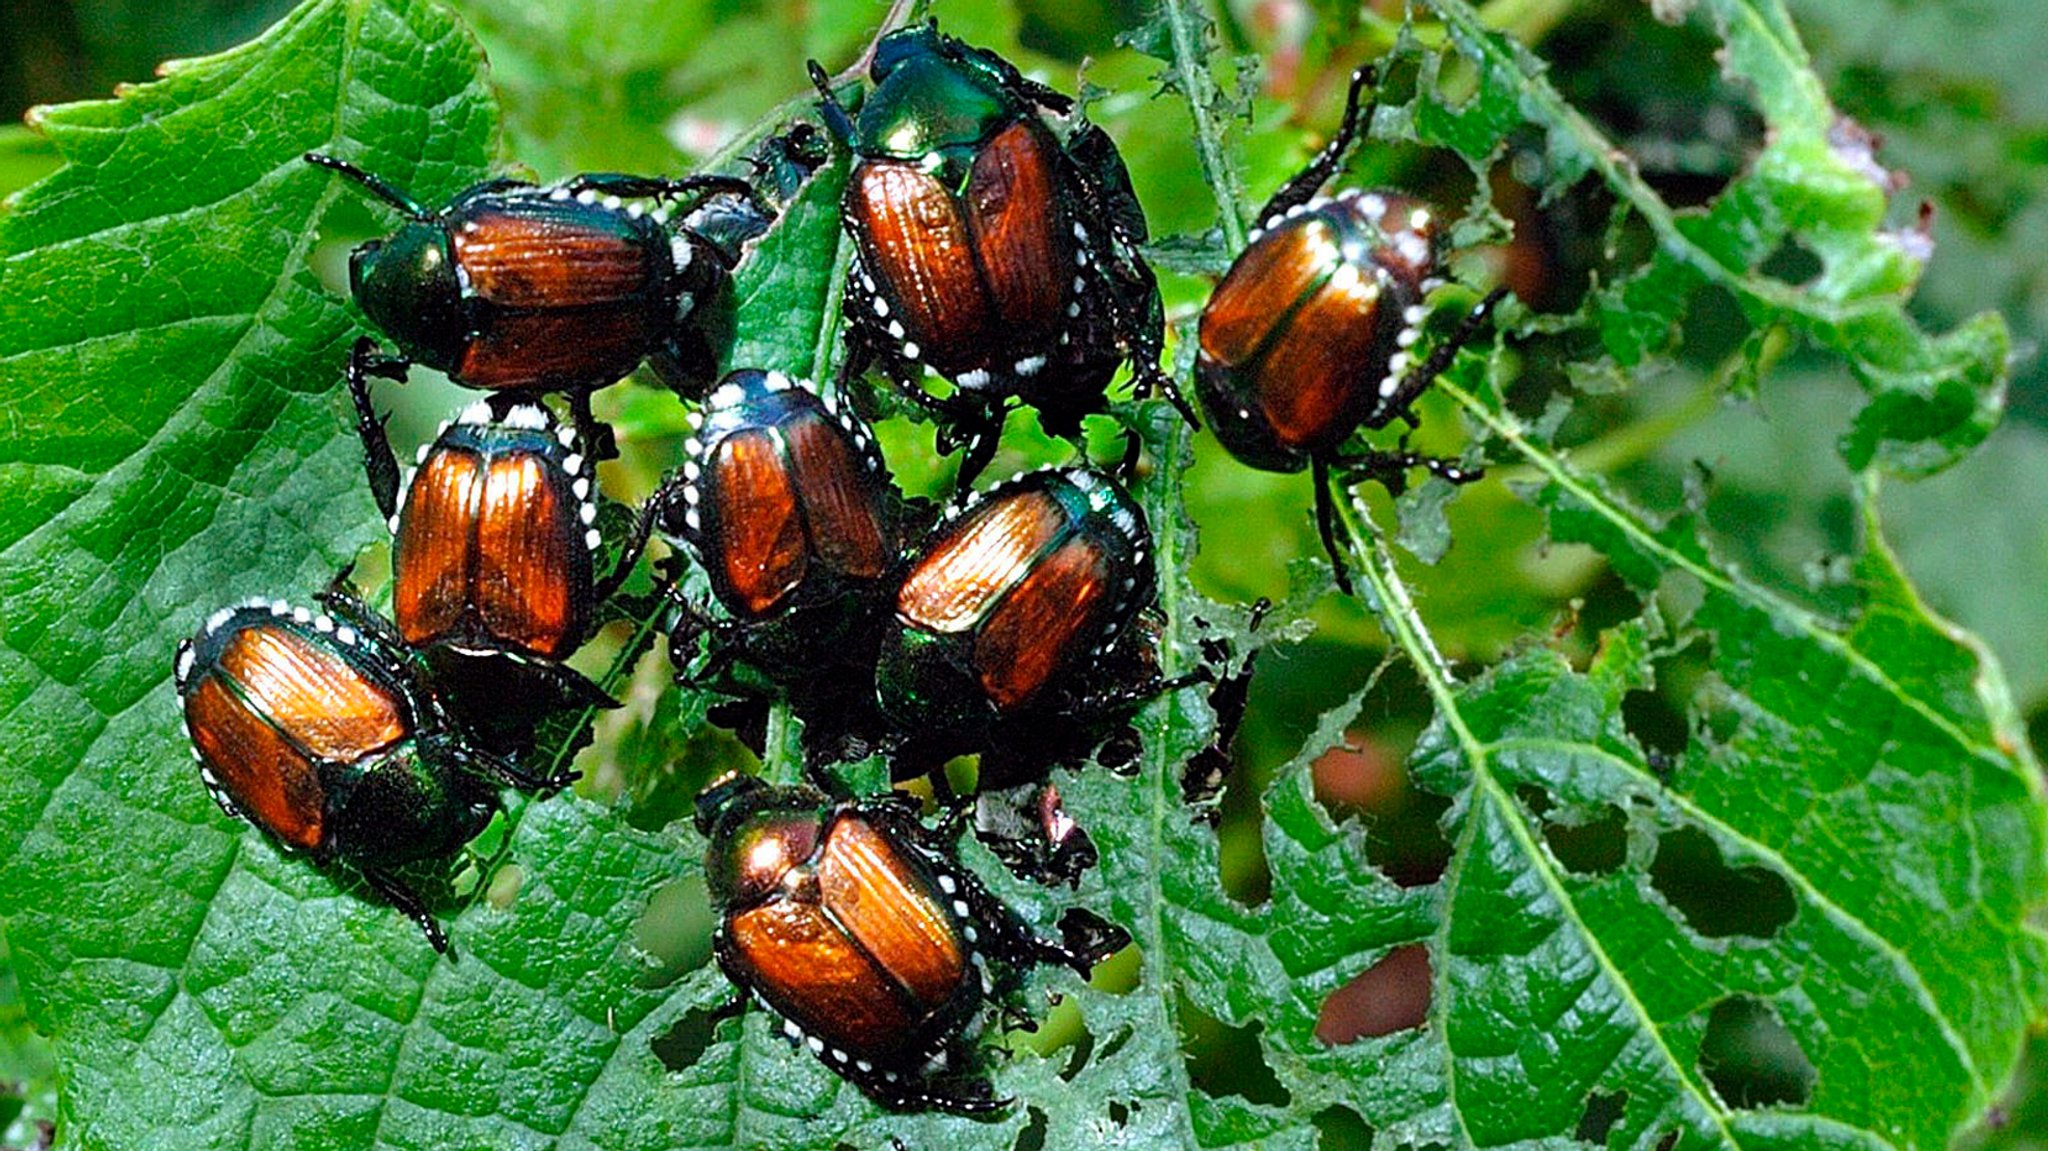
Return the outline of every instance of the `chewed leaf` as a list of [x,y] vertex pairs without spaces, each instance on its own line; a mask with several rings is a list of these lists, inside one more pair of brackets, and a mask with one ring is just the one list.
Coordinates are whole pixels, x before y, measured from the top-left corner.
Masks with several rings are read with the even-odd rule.
[[[1562,188],[1589,171],[1649,226],[1657,245],[1649,259],[1588,300],[1588,319],[1599,327],[1609,354],[1628,366],[1668,346],[1691,295],[1704,284],[1730,291],[1755,327],[1786,324],[1843,359],[1871,397],[1841,449],[1853,469],[1873,464],[1910,474],[1939,471],[1980,442],[2002,414],[2009,343],[2004,320],[1989,312],[1946,334],[1926,334],[1908,312],[1907,303],[1933,250],[1923,223],[1889,226],[1892,198],[1904,181],[1878,161],[1875,139],[1831,105],[1782,4],[1774,0],[1703,0],[1695,6],[1724,38],[1727,74],[1750,91],[1767,124],[1765,146],[1704,210],[1675,212],[1645,181],[1627,155],[1563,98],[1530,52],[1486,27],[1462,0],[1431,0],[1461,55],[1481,70],[1481,92],[1455,115],[1426,100],[1417,120],[1452,137],[1469,157],[1485,156],[1523,122],[1544,132],[1552,186]],[[1786,247],[1802,248],[1818,262],[1820,271],[1805,283],[1787,283],[1764,270],[1765,262]]]

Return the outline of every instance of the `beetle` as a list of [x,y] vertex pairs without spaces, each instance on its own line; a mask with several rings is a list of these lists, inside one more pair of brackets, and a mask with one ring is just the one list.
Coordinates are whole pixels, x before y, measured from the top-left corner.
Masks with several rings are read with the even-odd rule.
[[782,1019],[785,1034],[883,1106],[897,1110],[936,1109],[971,1114],[992,1112],[1008,1105],[974,1069],[973,1033],[985,1004],[1012,994],[1026,969],[1039,962],[1067,965],[1086,979],[1095,961],[1129,940],[1120,931],[1083,952],[1036,936],[959,863],[944,841],[918,821],[914,804],[899,795],[835,802],[808,788],[777,788],[748,775],[731,775],[713,783],[696,800],[695,825],[708,842],[705,870],[708,890],[719,915],[713,951],[726,977]]
[[[693,432],[684,445],[685,463],[655,496],[662,532],[684,543],[702,568],[725,619],[713,621],[693,611],[698,622],[750,647],[765,671],[779,680],[807,674],[821,663],[842,662],[897,561],[899,501],[871,428],[836,397],[821,395],[811,382],[776,371],[745,369],[728,373],[687,419]],[[694,640],[694,629],[678,629],[671,642]]]
[[1045,743],[1045,725],[1028,718],[1059,715],[1063,730],[1177,685],[1160,679],[1154,666],[1135,676],[1105,674],[1108,669],[1153,662],[1131,651],[1125,632],[1154,598],[1153,540],[1142,510],[1115,478],[1091,469],[1067,466],[1022,474],[953,508],[908,560],[882,640],[875,681],[877,706],[906,742],[940,758],[1005,742],[1005,729],[1029,728],[1026,742]]
[[[1104,409],[1104,390],[1119,365],[1129,360],[1143,390],[1162,390],[1192,423],[1194,414],[1158,365],[1163,344],[1163,312],[1154,275],[1139,251],[1147,229],[1124,163],[1106,132],[1075,115],[1071,98],[1025,78],[1000,55],[964,44],[929,22],[891,32],[877,43],[868,75],[875,85],[855,115],[842,105],[820,65],[809,64],[827,127],[855,156],[840,214],[856,250],[844,293],[849,377],[876,363],[904,396],[943,417],[949,441],[965,442],[960,483],[964,489],[988,462],[1010,397],[1034,407],[1047,433],[1074,438],[1084,416]],[[949,403],[937,402],[917,384],[926,365],[960,389]]]
[[[759,703],[785,699],[804,722],[805,759],[814,766],[866,756],[883,725],[875,715],[871,685],[879,624],[896,569],[905,509],[869,425],[834,394],[821,394],[812,382],[773,371],[741,370],[728,373],[689,420],[684,464],[655,495],[660,531],[690,555],[705,574],[710,603],[692,603],[679,580],[669,585],[677,619],[670,631],[670,657],[681,678]],[[743,706],[723,712],[750,730],[755,712]],[[701,657],[699,640],[708,633],[710,647]]]
[[224,812],[255,824],[287,851],[305,854],[317,865],[347,864],[392,905],[415,921],[436,951],[447,952],[447,936],[423,899],[396,871],[409,863],[449,856],[480,832],[497,809],[499,783],[538,793],[557,790],[574,781],[575,773],[539,776],[472,746],[426,686],[415,657],[388,622],[374,615],[338,583],[321,597],[324,612],[293,606],[282,600],[253,599],[212,613],[194,637],[179,643],[174,666],[176,690],[201,779]]
[[[374,409],[367,378],[385,368],[367,337],[353,348],[347,375],[372,496],[392,531],[392,617],[405,643],[435,656],[445,651],[463,659],[466,675],[486,674],[484,661],[520,669],[492,678],[513,691],[529,681],[560,700],[594,706],[616,706],[599,688],[562,663],[589,636],[597,605],[608,599],[634,567],[651,527],[652,507],[644,508],[607,577],[597,580],[594,558],[605,542],[596,524],[595,464],[575,432],[535,399],[496,405],[481,401],[463,407],[417,455],[416,466],[402,477],[381,416]],[[505,700],[493,697],[485,711],[501,710]]]
[[1279,189],[1259,212],[1260,225],[1210,297],[1200,317],[1196,375],[1198,396],[1219,441],[1238,461],[1262,470],[1292,472],[1312,467],[1318,529],[1341,588],[1351,590],[1345,565],[1335,542],[1331,474],[1379,481],[1398,493],[1408,470],[1421,465],[1451,483],[1471,482],[1479,471],[1406,451],[1342,450],[1357,428],[1380,429],[1398,419],[1414,425],[1413,404],[1477,332],[1505,292],[1488,294],[1426,358],[1413,352],[1426,317],[1424,299],[1443,284],[1439,219],[1425,203],[1394,192],[1347,190],[1328,198],[1318,196],[1370,116],[1360,99],[1376,75],[1369,66],[1354,73],[1340,130],[1311,162]]
[[465,386],[496,392],[566,391],[588,428],[588,393],[624,378],[644,360],[676,392],[690,399],[715,376],[718,353],[732,330],[731,272],[741,252],[722,241],[728,227],[698,229],[669,221],[669,209],[711,196],[742,197],[766,217],[774,214],[763,196],[746,180],[713,174],[668,178],[586,173],[547,187],[502,177],[475,185],[434,211],[393,184],[342,159],[309,151],[306,162],[340,173],[397,210],[406,220],[394,234],[359,245],[350,257],[350,293],[365,315],[400,351],[379,373],[401,379],[409,363],[425,364]]

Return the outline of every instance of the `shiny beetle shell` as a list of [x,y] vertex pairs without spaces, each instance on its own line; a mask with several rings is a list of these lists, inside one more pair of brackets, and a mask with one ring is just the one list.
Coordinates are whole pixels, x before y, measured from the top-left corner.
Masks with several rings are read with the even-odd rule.
[[[1137,248],[1146,240],[1145,221],[1121,157],[1105,132],[1072,113],[1072,99],[1024,78],[1006,59],[943,34],[929,22],[891,32],[878,43],[869,75],[874,85],[855,115],[846,111],[814,64],[826,123],[855,154],[841,213],[856,250],[844,302],[853,363],[876,361],[898,386],[911,389],[927,364],[991,412],[1012,396],[1036,408],[1048,432],[1075,435],[1081,418],[1104,407],[1103,390],[1126,359],[1148,383],[1157,383],[1164,322],[1155,277]],[[992,444],[993,428],[976,433]]]
[[259,599],[215,613],[196,637],[180,646],[176,666],[177,689],[202,779],[224,809],[253,821],[287,847],[324,859],[337,856],[364,866],[390,866],[451,852],[477,833],[496,806],[494,792],[423,753],[418,740],[421,704],[416,686],[396,672],[374,638],[325,614]]
[[1378,429],[1403,414],[1412,398],[1401,393],[1423,312],[1421,302],[1437,275],[1437,221],[1422,202],[1390,193],[1347,191],[1331,198],[1313,200],[1266,221],[1214,292],[1199,319],[1198,394],[1217,437],[1239,461],[1269,471],[1299,471],[1315,456],[1331,452],[1361,426]]
[[832,804],[807,789],[772,788],[751,777],[730,777],[715,784],[698,799],[697,827],[709,840],[705,875],[720,917],[715,952],[729,979],[753,993],[783,1020],[785,1032],[840,1074],[888,1106],[983,1111],[995,1107],[982,1080],[961,1080],[948,1060],[984,999],[998,988],[984,955],[1008,962],[1036,958],[1016,950],[1018,929],[975,879],[929,842],[913,814],[886,799]]
[[389,241],[364,244],[351,258],[351,290],[363,312],[409,357],[472,387],[496,390],[568,389],[609,384],[629,374],[644,357],[657,350],[694,303],[684,299],[691,264],[717,257],[691,236],[673,236],[648,214],[630,214],[613,201],[571,195],[568,190],[492,183],[466,193],[431,223],[408,222]]
[[593,551],[601,545],[592,490],[593,464],[577,449],[573,434],[538,404],[516,404],[500,419],[481,401],[464,409],[420,455],[393,521],[393,615],[403,637],[412,645],[446,644],[468,651],[504,651],[546,660],[565,659],[581,643],[590,626],[594,592]]
[[820,396],[810,383],[773,372],[747,370],[728,373],[691,418],[694,427],[679,485],[665,497],[665,529],[687,542],[706,571],[716,598],[735,620],[752,623],[844,598],[851,590],[873,585],[887,575],[896,558],[894,493],[871,429],[837,400]]
[[[350,289],[359,308],[407,360],[438,369],[463,386],[496,391],[563,391],[579,396],[622,380],[644,360],[677,392],[693,397],[713,376],[718,352],[732,335],[731,272],[741,253],[727,243],[756,234],[773,215],[746,180],[705,174],[672,179],[589,173],[546,187],[503,178],[476,185],[433,211],[381,178],[334,157],[309,152],[304,159],[353,180],[404,215],[405,221],[392,235],[360,245],[350,256]],[[669,220],[672,213],[721,195],[750,199],[761,228],[724,214],[708,234]]]
[[[850,176],[845,213],[856,221],[863,292],[873,292],[869,309],[905,360],[922,360],[971,391],[989,390],[992,374],[1033,377],[1045,366],[1047,350],[1056,347],[1087,284],[1076,272],[1089,262],[1058,193],[1059,145],[1036,119],[1013,119],[963,160],[964,182],[945,184],[946,170],[931,171],[917,159],[865,159]],[[1103,378],[1073,381],[1077,390],[1106,382]]]
[[909,729],[970,727],[1020,713],[1087,669],[1153,597],[1152,539],[1141,509],[1115,481],[1096,471],[1073,468],[1030,473],[1003,484],[949,517],[912,559],[897,595],[894,627],[884,640],[877,695],[884,713]]

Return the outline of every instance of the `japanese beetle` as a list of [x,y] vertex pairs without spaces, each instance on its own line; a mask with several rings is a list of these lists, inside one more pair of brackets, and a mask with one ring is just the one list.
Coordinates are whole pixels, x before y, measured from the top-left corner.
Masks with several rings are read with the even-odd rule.
[[[875,362],[906,396],[963,423],[968,449],[960,470],[963,487],[987,463],[1009,397],[1035,407],[1048,434],[1073,437],[1083,416],[1104,409],[1104,387],[1128,358],[1143,388],[1159,387],[1193,418],[1159,365],[1164,316],[1154,275],[1138,251],[1147,228],[1122,159],[1105,132],[1074,115],[1072,99],[1023,77],[1006,59],[942,34],[929,22],[890,33],[877,44],[868,74],[875,85],[855,116],[841,105],[821,67],[810,65],[826,125],[856,156],[842,206],[843,224],[857,247],[844,298],[850,375]],[[927,365],[958,387],[958,404],[940,406],[916,382]]]
[[[388,367],[366,337],[354,347],[347,376],[373,498],[392,530],[392,617],[403,640],[438,661],[443,652],[462,658],[467,675],[485,674],[509,690],[531,682],[563,701],[610,707],[613,702],[593,684],[561,663],[583,643],[592,627],[595,608],[624,581],[645,542],[650,516],[643,515],[606,580],[597,581],[594,557],[603,544],[594,489],[595,465],[575,434],[537,400],[471,403],[418,452],[417,465],[402,478],[366,378]],[[460,695],[486,695],[486,713],[506,710],[504,694],[473,689]],[[489,665],[517,667],[519,671],[484,672]]]
[[502,178],[475,185],[434,211],[385,180],[337,158],[308,152],[305,161],[345,175],[399,211],[407,220],[392,236],[360,245],[350,257],[350,294],[374,326],[397,345],[405,363],[419,362],[468,387],[503,392],[567,391],[584,421],[589,391],[618,382],[646,359],[666,384],[689,399],[715,376],[718,351],[731,336],[731,273],[740,251],[684,224],[669,224],[666,204],[650,213],[645,201],[685,201],[720,195],[745,197],[766,217],[773,213],[747,181],[728,176],[696,175],[673,179],[590,173],[548,187]]
[[988,746],[1001,728],[1024,716],[1058,715],[1068,721],[1165,690],[1154,669],[1141,687],[1107,685],[1098,671],[1120,654],[1118,640],[1154,598],[1153,540],[1142,510],[1112,477],[1089,469],[1064,467],[1023,474],[953,509],[911,559],[896,593],[894,615],[885,628],[875,677],[880,711],[910,744],[942,757]]
[[705,865],[708,890],[720,914],[713,950],[728,979],[780,1016],[786,1034],[885,1108],[985,1113],[1005,1106],[975,1069],[972,1034],[985,1003],[1015,990],[1023,970],[1038,962],[1065,964],[1086,978],[1094,960],[1128,939],[1120,933],[1087,955],[1035,936],[919,821],[913,804],[894,796],[836,803],[809,789],[772,787],[750,776],[727,776],[698,796],[695,824],[709,842]]
[[1473,336],[1502,293],[1491,294],[1425,359],[1413,354],[1426,314],[1423,299],[1442,284],[1438,220],[1427,204],[1393,192],[1347,190],[1327,199],[1317,196],[1370,116],[1360,100],[1374,73],[1367,67],[1354,75],[1341,128],[1325,148],[1260,209],[1260,226],[1211,296],[1199,320],[1197,392],[1217,438],[1238,461],[1262,470],[1290,472],[1313,467],[1319,531],[1343,589],[1350,590],[1344,563],[1335,544],[1330,472],[1378,480],[1398,492],[1408,469],[1421,465],[1454,484],[1477,479],[1479,472],[1402,450],[1344,453],[1342,447],[1358,428],[1379,429],[1399,419],[1414,425],[1413,404]]
[[693,433],[685,445],[686,463],[656,497],[662,532],[684,542],[705,572],[714,596],[728,619],[744,631],[770,671],[793,676],[842,655],[849,630],[865,618],[897,559],[897,496],[871,429],[836,398],[821,396],[810,382],[772,371],[742,370],[729,373],[688,418]]
[[[716,608],[688,602],[675,584],[679,620],[670,632],[670,656],[681,677],[756,702],[785,698],[803,720],[807,758],[815,764],[865,756],[880,727],[870,686],[879,622],[898,560],[901,504],[871,430],[846,404],[780,372],[743,370],[729,373],[691,416],[685,463],[655,497],[662,532],[685,548],[704,572]],[[753,713],[743,706],[734,713],[741,728],[751,727]],[[699,638],[710,633],[708,656],[699,663]]]
[[305,853],[317,864],[347,863],[390,903],[415,921],[436,951],[447,951],[446,935],[420,895],[394,872],[408,863],[450,855],[481,831],[498,806],[498,783],[540,792],[572,783],[574,774],[539,777],[468,745],[421,679],[412,654],[388,623],[369,613],[354,597],[335,589],[323,597],[328,613],[293,607],[283,601],[252,600],[217,612],[176,652],[175,683],[201,778],[223,810],[257,825],[288,851]]

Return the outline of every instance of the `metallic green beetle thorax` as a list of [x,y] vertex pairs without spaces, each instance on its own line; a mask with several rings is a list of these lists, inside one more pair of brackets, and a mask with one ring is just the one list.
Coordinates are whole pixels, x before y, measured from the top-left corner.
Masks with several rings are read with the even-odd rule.
[[909,160],[957,149],[969,152],[1023,112],[992,78],[973,66],[924,54],[901,62],[870,96],[859,113],[858,134],[863,153]]

